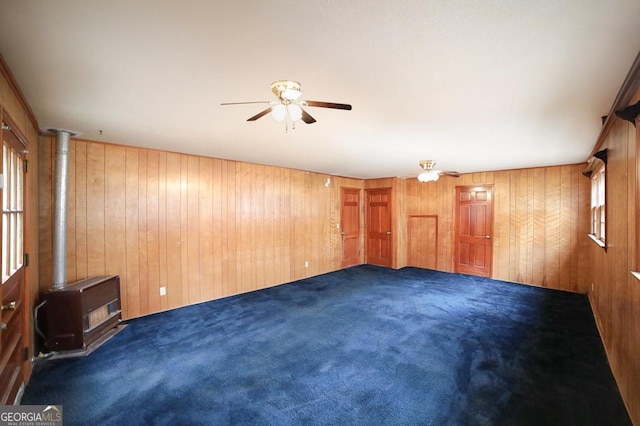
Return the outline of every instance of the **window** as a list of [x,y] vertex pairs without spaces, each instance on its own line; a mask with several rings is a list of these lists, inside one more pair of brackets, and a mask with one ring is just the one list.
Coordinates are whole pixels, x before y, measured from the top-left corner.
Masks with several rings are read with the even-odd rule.
[[[2,281],[3,285],[23,264],[23,223],[24,219],[23,202],[23,162],[22,155],[23,147],[10,137],[3,140],[2,155],[2,255]],[[4,137],[11,132],[3,132]]]
[[602,247],[606,247],[606,197],[605,191],[606,185],[605,164],[602,164],[594,170],[591,176],[591,228],[590,235],[593,240]]

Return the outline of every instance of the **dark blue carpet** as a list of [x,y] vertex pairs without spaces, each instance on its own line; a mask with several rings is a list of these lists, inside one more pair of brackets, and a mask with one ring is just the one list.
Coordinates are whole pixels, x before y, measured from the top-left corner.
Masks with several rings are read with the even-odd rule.
[[292,283],[129,321],[129,326],[88,357],[38,362],[23,398],[22,404],[63,404],[66,424],[211,424],[284,425],[288,424],[507,425],[631,425],[611,373],[586,296],[467,276],[410,268],[394,270],[371,266],[360,266]]

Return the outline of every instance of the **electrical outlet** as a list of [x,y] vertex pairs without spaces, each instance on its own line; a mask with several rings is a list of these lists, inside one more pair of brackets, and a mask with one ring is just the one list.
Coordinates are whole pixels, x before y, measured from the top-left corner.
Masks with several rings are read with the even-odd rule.
[[165,296],[166,294],[166,287],[160,287],[159,292],[160,290],[160,296]]
[[304,264],[305,268],[308,268],[309,266],[309,262],[307,261],[306,260]]

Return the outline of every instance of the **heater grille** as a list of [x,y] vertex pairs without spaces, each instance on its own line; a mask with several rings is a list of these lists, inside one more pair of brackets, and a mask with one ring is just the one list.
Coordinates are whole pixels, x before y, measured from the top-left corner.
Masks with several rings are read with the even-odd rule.
[[116,308],[116,301],[111,302],[102,306],[91,312],[86,316],[87,322],[85,325],[85,331],[89,331],[99,326],[107,321],[115,314],[121,313]]

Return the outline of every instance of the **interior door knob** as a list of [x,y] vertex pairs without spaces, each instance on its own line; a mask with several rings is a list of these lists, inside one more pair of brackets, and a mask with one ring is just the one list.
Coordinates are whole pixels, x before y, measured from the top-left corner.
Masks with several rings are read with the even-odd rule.
[[391,235],[391,231],[387,231],[386,233],[387,235]]
[[346,232],[342,231],[344,232],[341,232],[341,235],[344,235],[342,236],[346,235]]
[[7,329],[7,325],[6,323],[2,323],[0,326],[0,331],[5,331]]
[[2,311],[15,310],[16,308],[16,303],[14,300],[7,305],[2,305],[1,310]]
[[492,237],[490,235],[486,235],[485,237],[486,239],[490,239]]

